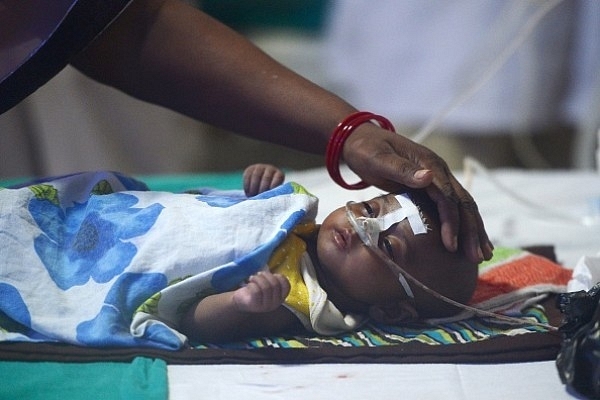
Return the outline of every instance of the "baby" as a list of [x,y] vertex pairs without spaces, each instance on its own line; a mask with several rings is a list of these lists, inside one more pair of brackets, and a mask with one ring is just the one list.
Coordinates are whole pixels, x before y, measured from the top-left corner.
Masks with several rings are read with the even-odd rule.
[[[356,328],[368,317],[378,322],[392,324],[418,319],[449,316],[457,312],[457,308],[441,300],[406,279],[388,265],[395,263],[419,281],[439,293],[462,304],[469,300],[475,288],[477,276],[477,265],[469,261],[461,252],[453,253],[446,251],[441,239],[439,218],[434,203],[421,191],[412,190],[402,195],[392,194],[383,195],[361,203],[351,203],[334,211],[325,218],[321,225],[309,224],[298,226],[271,256],[268,269],[250,277],[245,284],[235,290],[206,296],[193,304],[181,319],[179,329],[191,339],[206,342],[225,342],[243,338],[311,330],[319,331],[320,325],[337,327],[339,331]],[[247,195],[255,195],[283,183],[284,174],[275,167],[264,164],[255,164],[244,171],[244,188]],[[316,318],[312,312],[315,302],[321,305]],[[382,259],[381,253],[390,260]]]

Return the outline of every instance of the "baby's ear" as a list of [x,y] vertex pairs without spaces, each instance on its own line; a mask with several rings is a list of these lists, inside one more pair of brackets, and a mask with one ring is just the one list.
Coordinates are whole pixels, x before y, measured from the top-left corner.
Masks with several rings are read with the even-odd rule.
[[403,300],[396,303],[384,306],[380,305],[372,305],[369,309],[369,317],[376,322],[392,325],[404,322],[418,320],[418,313],[412,303],[406,300]]

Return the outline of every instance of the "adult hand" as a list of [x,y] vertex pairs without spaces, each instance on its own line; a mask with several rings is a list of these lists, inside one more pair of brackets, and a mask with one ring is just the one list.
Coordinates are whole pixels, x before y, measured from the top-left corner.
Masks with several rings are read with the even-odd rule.
[[278,186],[284,182],[285,176],[283,172],[278,168],[269,164],[253,164],[246,168],[243,174],[243,187],[246,195],[250,197],[258,194]]
[[445,161],[431,150],[410,140],[403,136],[380,128],[374,124],[367,123],[360,126],[348,137],[343,150],[343,157],[348,166],[366,182],[388,191],[394,191],[406,187],[424,189],[431,198],[436,203],[442,224],[441,231],[443,243],[448,250],[454,252],[461,248],[470,260],[476,262],[491,259],[493,247],[487,235],[475,201],[451,173]]

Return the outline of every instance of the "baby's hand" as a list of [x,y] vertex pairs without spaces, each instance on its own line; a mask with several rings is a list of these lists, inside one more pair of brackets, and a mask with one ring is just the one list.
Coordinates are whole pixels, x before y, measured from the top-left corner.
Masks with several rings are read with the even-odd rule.
[[240,311],[259,313],[272,311],[281,305],[287,296],[290,290],[290,283],[283,275],[277,274],[273,274],[267,271],[262,271],[257,274],[250,277],[247,284],[233,293],[233,300]]
[[269,164],[253,164],[246,168],[243,175],[243,185],[246,196],[253,196],[275,187],[283,183],[285,176],[283,172],[278,168]]

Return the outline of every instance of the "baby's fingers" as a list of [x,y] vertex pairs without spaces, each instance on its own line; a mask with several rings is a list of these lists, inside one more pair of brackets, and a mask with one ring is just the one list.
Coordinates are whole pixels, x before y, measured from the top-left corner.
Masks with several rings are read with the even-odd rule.
[[267,271],[262,271],[257,274],[250,277],[249,282],[257,285],[262,293],[262,301],[264,306],[273,309],[281,305],[287,296],[290,290],[290,283],[283,275],[277,274],[273,274]]
[[233,299],[240,311],[251,312],[267,312],[272,311],[282,304],[290,289],[290,285],[287,279],[281,275],[268,272],[261,272],[250,277],[246,286],[239,289],[234,293]]
[[267,164],[253,164],[244,170],[243,181],[244,190],[247,196],[253,196],[273,188],[283,183],[285,178],[283,171],[273,165]]

